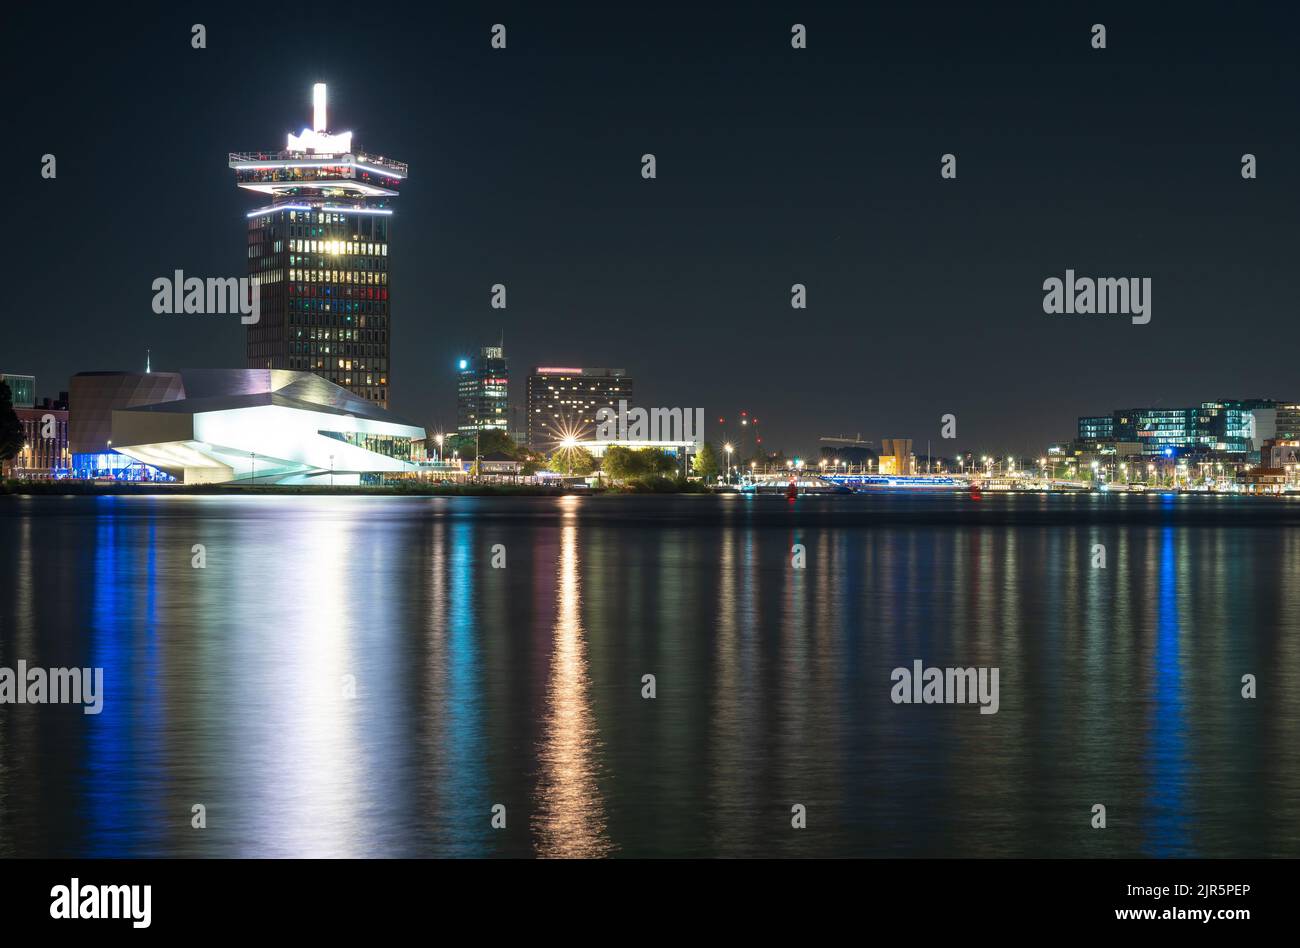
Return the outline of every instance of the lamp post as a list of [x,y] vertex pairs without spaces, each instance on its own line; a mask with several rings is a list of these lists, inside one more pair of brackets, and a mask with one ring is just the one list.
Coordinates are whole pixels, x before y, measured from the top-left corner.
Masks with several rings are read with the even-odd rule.
[[731,463],[733,450],[733,445],[728,442],[724,446],[727,462],[727,483],[731,484]]
[[330,487],[334,486],[334,455],[332,454],[329,456],[330,460]]
[[443,434],[440,433],[434,436],[437,447],[437,456],[436,460],[440,463],[442,462],[442,450],[444,438]]

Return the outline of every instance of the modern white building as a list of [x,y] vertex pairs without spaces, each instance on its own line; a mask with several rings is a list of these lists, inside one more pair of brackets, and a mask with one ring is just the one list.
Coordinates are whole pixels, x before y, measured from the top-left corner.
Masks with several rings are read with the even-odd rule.
[[375,476],[417,474],[424,455],[425,429],[400,421],[384,409],[311,372],[268,369],[188,370],[181,372],[184,397],[158,403],[120,408],[112,410],[112,450],[167,472],[183,483],[358,484]]

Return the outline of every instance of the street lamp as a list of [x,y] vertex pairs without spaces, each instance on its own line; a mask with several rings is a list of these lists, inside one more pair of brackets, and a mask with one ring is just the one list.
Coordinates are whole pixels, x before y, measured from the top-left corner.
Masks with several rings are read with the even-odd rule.
[[565,450],[568,461],[568,476],[573,476],[573,453],[578,443],[575,437],[570,436],[564,438],[561,442],[562,449]]
[[730,484],[731,461],[731,457],[734,449],[732,444],[728,442],[724,445],[724,449],[727,456],[727,483]]
[[250,452],[252,465],[251,476],[252,482],[255,486],[256,480],[256,452]]
[[440,464],[442,461],[442,451],[444,439],[444,435],[440,433],[434,436],[437,447],[437,460]]

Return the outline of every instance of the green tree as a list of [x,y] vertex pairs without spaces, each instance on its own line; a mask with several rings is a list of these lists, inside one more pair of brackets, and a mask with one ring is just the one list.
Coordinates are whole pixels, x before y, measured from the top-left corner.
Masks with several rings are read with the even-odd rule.
[[556,450],[551,457],[548,464],[548,469],[554,472],[564,474],[571,474],[575,476],[585,476],[593,472],[596,466],[595,458],[588,449],[579,446],[572,447],[562,447]]
[[628,448],[616,445],[607,449],[602,459],[602,472],[615,481],[625,480],[635,476],[637,472],[637,460],[635,456],[635,452]]
[[619,446],[613,446],[606,451],[602,465],[603,472],[615,481],[632,481],[676,474],[677,461],[674,457],[654,448],[634,450]]
[[443,453],[448,459],[454,454],[459,453],[461,457],[474,457],[474,438],[458,434],[448,434],[444,440]]
[[526,448],[515,443],[505,432],[498,429],[487,429],[480,432],[476,438],[473,434],[453,434],[445,436],[442,451],[444,458],[449,458],[458,453],[461,458],[472,462],[477,455],[505,454],[514,460],[525,460],[530,456]]
[[505,432],[498,429],[488,429],[480,433],[478,446],[479,452],[483,455],[502,453],[509,455],[513,459],[522,459],[526,451],[514,442]]
[[25,441],[22,425],[13,409],[11,390],[6,382],[0,381],[0,461],[6,461],[15,457],[23,448]]
[[651,448],[646,448],[639,451],[641,464],[643,465],[643,476],[652,477],[668,476],[676,472],[677,462],[675,457],[657,449]]
[[717,477],[719,471],[719,467],[717,455],[710,443],[705,440],[696,454],[692,463],[692,469],[694,473],[702,478],[707,482]]

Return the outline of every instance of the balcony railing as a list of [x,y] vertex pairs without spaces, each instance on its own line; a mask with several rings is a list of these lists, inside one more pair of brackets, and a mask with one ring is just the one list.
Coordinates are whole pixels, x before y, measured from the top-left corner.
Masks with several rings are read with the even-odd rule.
[[403,178],[408,175],[408,164],[381,156],[361,153],[341,155],[327,155],[310,152],[276,151],[229,153],[229,167],[235,167],[242,164],[258,162],[309,162],[325,165],[365,165],[382,171],[390,171]]

